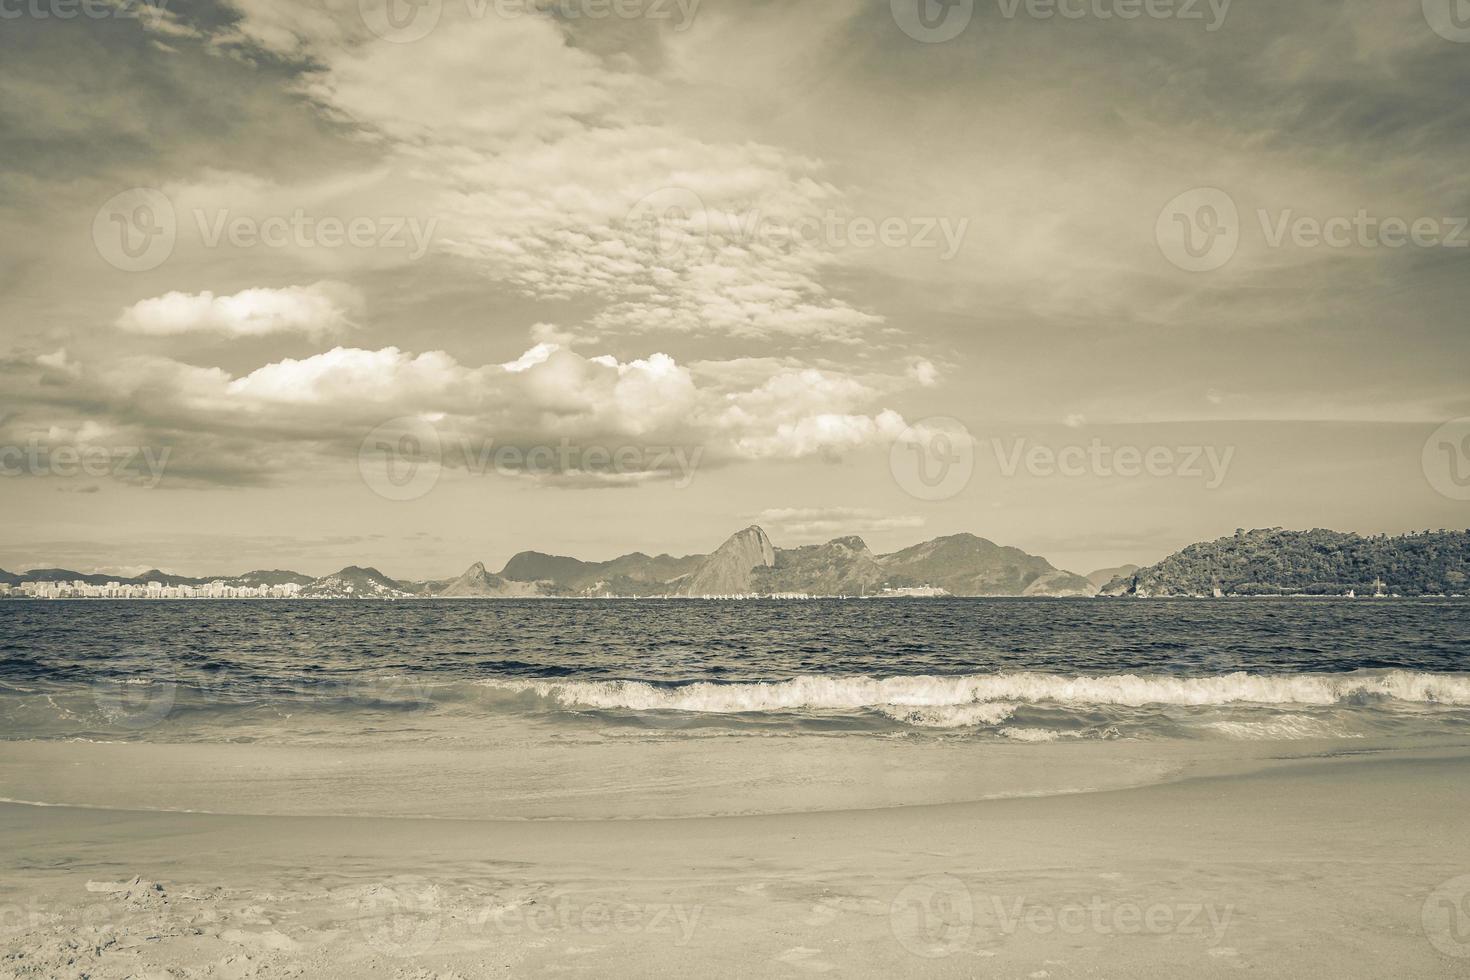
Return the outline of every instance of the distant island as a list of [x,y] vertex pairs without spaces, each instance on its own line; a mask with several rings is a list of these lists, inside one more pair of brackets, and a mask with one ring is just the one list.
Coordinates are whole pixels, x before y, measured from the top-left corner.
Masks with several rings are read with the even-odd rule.
[[1461,596],[1470,590],[1470,531],[1437,531],[1388,538],[1329,531],[1256,530],[1189,546],[1153,566],[1104,568],[1085,576],[1057,568],[1045,559],[968,533],[942,537],[890,554],[874,554],[857,535],[790,549],[775,547],[763,529],[754,525],[736,533],[711,553],[678,557],[637,552],[599,563],[529,551],[515,555],[498,574],[477,562],[456,578],[421,581],[394,580],[373,567],[352,566],[319,578],[287,570],[256,571],[234,576],[187,577],[155,570],[124,578],[47,567],[16,574],[0,570],[0,598],[47,598],[536,599],[545,598],[643,598],[1090,597],[1149,598],[1259,596]]
[[1244,531],[1210,542],[1194,544],[1152,566],[1120,575],[1101,588],[1100,595],[1145,598],[1204,596],[1390,596],[1463,595],[1470,590],[1470,531],[1431,531],[1395,537],[1383,535],[1370,537],[1328,530],[1294,531],[1277,529]]

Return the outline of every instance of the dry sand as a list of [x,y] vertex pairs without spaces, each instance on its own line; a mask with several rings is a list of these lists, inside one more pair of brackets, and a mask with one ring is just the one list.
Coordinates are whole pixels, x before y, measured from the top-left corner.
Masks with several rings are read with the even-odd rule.
[[487,821],[217,815],[0,805],[0,977],[264,977],[739,976],[1144,977],[1281,976],[1462,977],[1470,974],[1470,802],[1470,749],[1460,747],[1295,760],[1142,788],[1061,796],[834,812],[669,820]]

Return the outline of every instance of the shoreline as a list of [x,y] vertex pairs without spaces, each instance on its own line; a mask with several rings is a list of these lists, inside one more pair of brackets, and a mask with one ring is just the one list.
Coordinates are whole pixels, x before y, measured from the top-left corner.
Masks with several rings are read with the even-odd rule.
[[1270,975],[1463,976],[1453,932],[1440,928],[1434,896],[1454,895],[1470,856],[1470,748],[1267,761],[1251,770],[1093,793],[858,810],[656,820],[510,821],[183,814],[0,804],[0,901],[9,911],[0,975],[140,976],[168,968],[181,977],[280,976],[445,978],[563,972],[593,976],[802,975],[827,972],[866,976],[1232,976],[1249,967]]

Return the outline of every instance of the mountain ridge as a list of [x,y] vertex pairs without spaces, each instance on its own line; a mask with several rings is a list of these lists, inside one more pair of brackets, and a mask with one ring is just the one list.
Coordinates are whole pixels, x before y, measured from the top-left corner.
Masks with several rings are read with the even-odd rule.
[[1428,531],[1395,537],[1323,530],[1260,529],[1189,545],[1152,566],[1101,569],[1086,577],[1054,566],[1046,559],[968,532],[942,536],[887,554],[875,554],[860,536],[849,535],[791,548],[777,548],[761,526],[753,525],[733,534],[711,553],[677,556],[636,551],[605,561],[589,561],[531,551],[516,553],[498,574],[477,561],[457,577],[425,581],[394,580],[376,568],[354,565],[316,578],[286,569],[258,570],[231,576],[184,576],[153,569],[135,576],[46,568],[0,572],[0,584],[13,589],[35,582],[144,585],[154,580],[168,586],[296,584],[302,598],[383,599],[422,597],[508,599],[565,597],[852,596],[885,594],[1015,597],[1160,597],[1224,595],[1371,595],[1378,591],[1408,595],[1459,595],[1470,593],[1470,531]]

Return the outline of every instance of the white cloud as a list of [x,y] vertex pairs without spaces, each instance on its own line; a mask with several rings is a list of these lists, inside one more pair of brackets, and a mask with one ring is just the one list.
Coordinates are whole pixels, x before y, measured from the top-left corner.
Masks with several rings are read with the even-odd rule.
[[880,405],[883,386],[832,370],[791,366],[783,361],[745,361],[723,373],[720,362],[700,362],[697,372],[662,352],[623,361],[610,355],[591,357],[544,342],[510,363],[467,367],[442,350],[414,354],[392,346],[376,350],[339,347],[302,359],[284,358],[239,376],[162,357],[134,357],[92,364],[48,357],[69,367],[69,377],[52,376],[26,415],[45,414],[62,429],[88,417],[119,432],[163,432],[175,449],[175,469],[187,468],[189,459],[227,452],[249,461],[248,466],[211,463],[229,481],[245,470],[253,482],[298,471],[317,473],[334,458],[354,455],[366,434],[387,420],[408,417],[433,420],[448,445],[680,446],[698,449],[707,464],[764,458],[830,457],[889,443],[906,427],[901,415]]
[[[598,333],[665,331],[759,338],[779,335],[850,341],[882,320],[836,297],[824,281],[826,268],[841,259],[836,251],[802,235],[770,234],[769,229],[794,229],[844,207],[842,193],[822,178],[820,162],[766,145],[710,142],[662,120],[673,81],[635,72],[627,59],[605,60],[568,40],[567,27],[546,15],[495,16],[495,7],[445,3],[435,30],[410,44],[386,43],[366,35],[355,3],[299,12],[295,0],[234,0],[243,17],[221,42],[301,59],[304,94],[384,148],[386,192],[399,212],[436,220],[438,249],[471,261],[486,274],[538,299],[590,297],[603,301],[587,324]],[[666,196],[681,208],[661,207]]]
[[300,333],[315,337],[340,333],[352,326],[352,317],[362,309],[364,299],[356,289],[340,282],[323,281],[307,286],[247,289],[232,295],[217,296],[211,291],[192,294],[175,291],[140,301],[122,312],[115,324],[118,328],[131,333],[166,336],[193,333],[210,333],[230,337],[246,337],[282,333]]
[[910,362],[908,376],[923,387],[932,387],[939,383],[939,370],[930,360],[918,358]]

